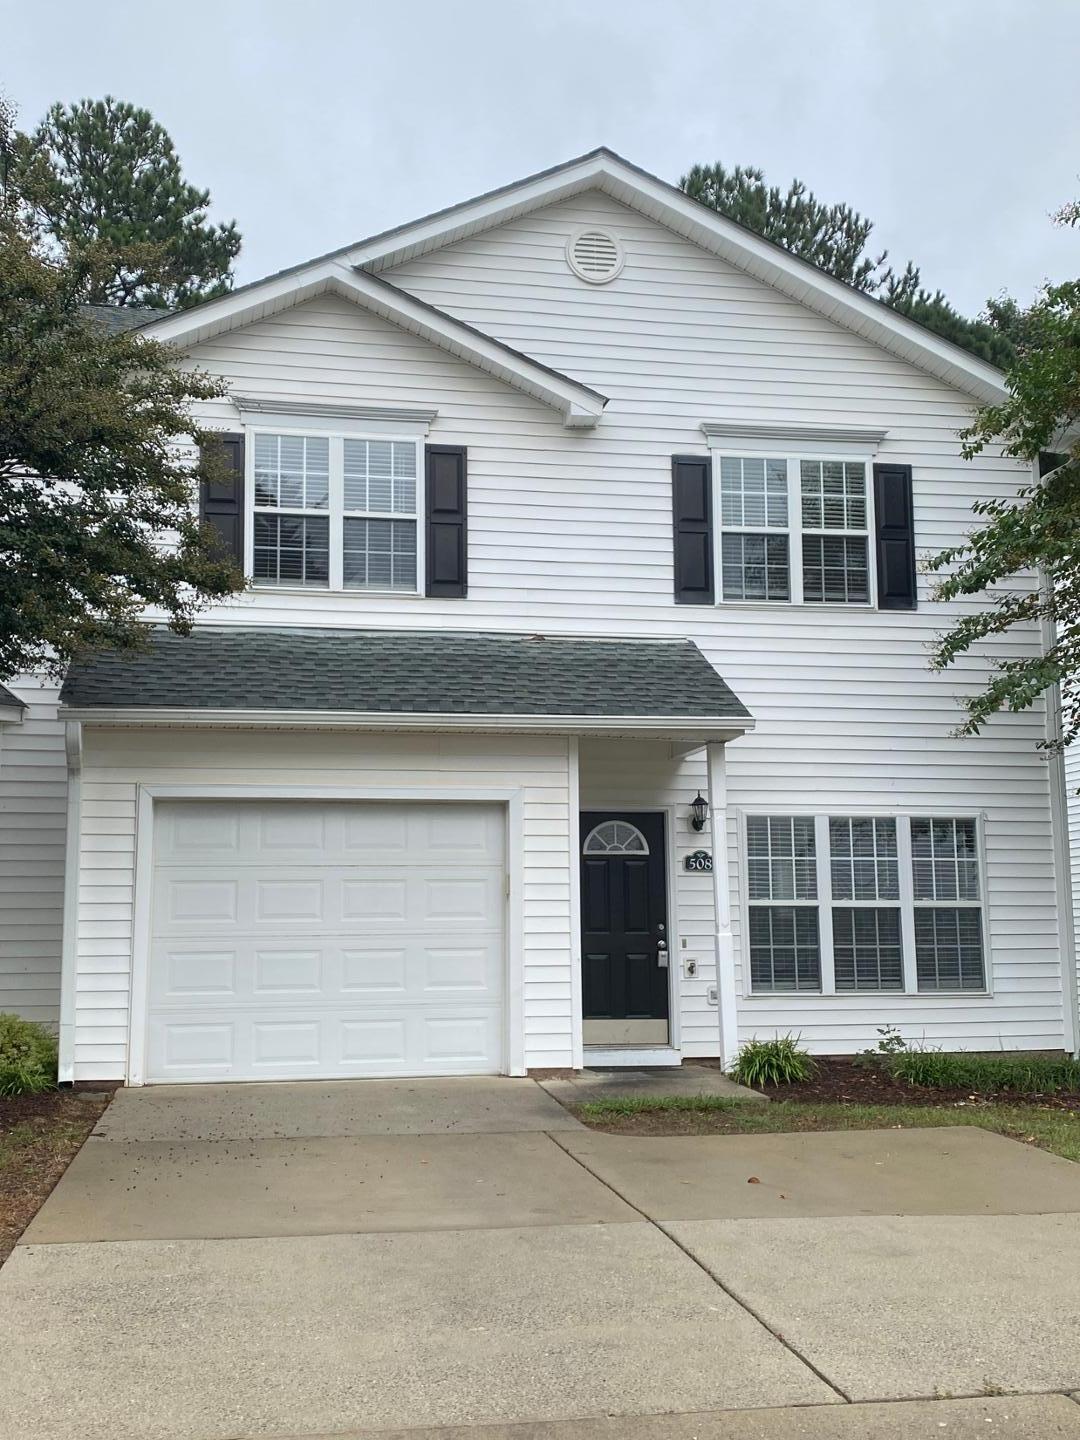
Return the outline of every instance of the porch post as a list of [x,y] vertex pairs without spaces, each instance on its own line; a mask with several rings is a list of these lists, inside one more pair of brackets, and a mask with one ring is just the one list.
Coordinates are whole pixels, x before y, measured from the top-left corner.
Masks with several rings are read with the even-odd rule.
[[715,953],[721,1063],[726,1067],[732,1063],[738,1048],[736,991],[734,973],[734,949],[731,922],[727,813],[726,757],[724,742],[709,742],[707,746],[707,782],[713,850],[713,869],[712,873],[715,921]]
[[568,737],[569,884],[570,915],[569,919],[571,982],[571,1065],[576,1071],[583,1068],[582,952],[581,933],[580,864],[580,772],[579,739],[573,735]]

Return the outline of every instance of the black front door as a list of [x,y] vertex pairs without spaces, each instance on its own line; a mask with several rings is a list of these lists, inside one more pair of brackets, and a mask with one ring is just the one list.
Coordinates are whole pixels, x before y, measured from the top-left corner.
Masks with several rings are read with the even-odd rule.
[[663,815],[631,812],[589,812],[581,814],[581,881],[584,1039],[586,1044],[665,1044],[668,1038],[669,983]]

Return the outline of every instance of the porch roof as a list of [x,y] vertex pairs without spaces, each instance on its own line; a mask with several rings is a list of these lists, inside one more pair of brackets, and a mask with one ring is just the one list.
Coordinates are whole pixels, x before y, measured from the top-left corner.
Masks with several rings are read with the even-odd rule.
[[105,721],[236,723],[366,724],[369,728],[508,729],[562,733],[652,734],[674,738],[727,738],[753,727],[751,715],[694,643],[684,640],[638,640],[466,632],[201,626],[186,638],[159,627],[148,630],[148,647],[137,652],[98,652],[71,665],[60,699],[68,718]]

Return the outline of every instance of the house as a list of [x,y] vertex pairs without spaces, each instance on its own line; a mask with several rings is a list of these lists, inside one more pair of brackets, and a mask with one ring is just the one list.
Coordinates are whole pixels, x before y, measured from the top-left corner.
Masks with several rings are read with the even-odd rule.
[[[157,630],[148,655],[87,661],[68,673],[58,713],[69,774],[59,1013],[62,1079],[147,1082],[488,1073],[722,1057],[751,1036],[796,1031],[815,1052],[851,1053],[875,1044],[880,1026],[942,1048],[1073,1049],[1077,1028],[1060,761],[1036,749],[1054,718],[1044,707],[998,717],[978,739],[956,739],[957,694],[979,684],[981,661],[940,677],[927,670],[927,642],[949,621],[916,562],[965,533],[976,496],[1012,494],[1029,472],[997,455],[963,461],[957,434],[976,406],[1004,393],[996,370],[603,149],[143,326],[230,385],[201,415],[223,438],[233,476],[202,496],[203,514],[253,577],[249,591],[209,613],[187,641]],[[51,995],[58,956],[47,944],[14,960]],[[6,762],[3,775],[33,815],[32,769]]]

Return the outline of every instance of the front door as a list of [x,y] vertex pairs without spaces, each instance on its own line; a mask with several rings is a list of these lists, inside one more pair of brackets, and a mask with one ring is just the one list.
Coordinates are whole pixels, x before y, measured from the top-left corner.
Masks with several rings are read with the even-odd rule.
[[585,1045],[666,1045],[669,1038],[669,985],[664,826],[662,814],[617,812],[587,812],[581,815],[581,858],[583,1037]]

